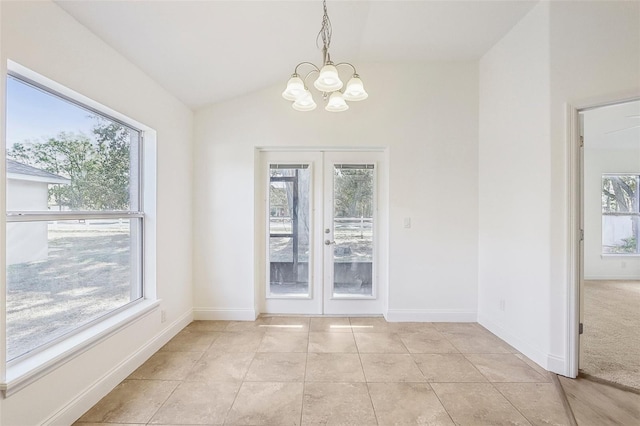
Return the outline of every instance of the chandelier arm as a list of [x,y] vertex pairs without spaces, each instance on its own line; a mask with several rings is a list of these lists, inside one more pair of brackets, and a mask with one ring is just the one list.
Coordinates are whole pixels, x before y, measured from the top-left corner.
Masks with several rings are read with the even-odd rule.
[[294,74],[298,75],[298,68],[303,65],[309,65],[314,68],[313,69],[314,71],[319,72],[319,68],[314,64],[310,62],[305,61],[298,64],[296,66],[294,70]]
[[306,90],[307,88],[308,90],[306,81],[309,76],[314,73],[318,73],[321,71],[315,66],[316,65],[310,64],[314,66],[314,69],[313,69],[306,74],[303,79],[303,83],[305,87]]
[[357,75],[357,71],[355,67],[355,66],[350,63],[344,62],[342,62],[334,65],[337,67],[343,65],[347,65],[351,67],[353,70],[353,74],[356,75]]

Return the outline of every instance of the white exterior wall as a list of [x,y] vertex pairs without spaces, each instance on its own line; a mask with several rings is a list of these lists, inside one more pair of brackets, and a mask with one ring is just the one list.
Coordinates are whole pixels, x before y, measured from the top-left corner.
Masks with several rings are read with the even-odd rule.
[[[4,100],[4,85],[7,59],[12,60],[152,128],[157,132],[157,193],[146,196],[156,201],[156,209],[147,218],[148,229],[156,228],[156,244],[146,247],[147,252],[157,251],[157,268],[147,271],[147,277],[157,277],[157,295],[162,301],[160,308],[130,325],[16,393],[0,400],[0,425],[32,425],[44,423],[70,424],[122,380],[192,318],[192,222],[191,210],[193,113],[124,58],[53,3],[48,1],[33,2],[0,2],[0,58],[1,80],[0,99]],[[4,226],[0,226],[2,239],[0,258],[4,258]],[[5,354],[4,340],[0,339],[0,353]],[[161,310],[166,311],[166,322],[161,323]],[[5,117],[3,108],[0,117]]]
[[[26,224],[8,224],[7,229],[7,245],[13,248],[7,253],[7,265],[22,263],[46,259],[48,255],[48,246],[47,223],[30,223]],[[28,211],[33,210],[46,211],[48,198],[48,184],[44,182],[29,181],[14,179],[8,179],[7,190],[7,211]]]
[[[255,147],[332,147],[337,148],[388,147],[389,181],[389,293],[387,317],[391,320],[475,320],[477,301],[477,124],[478,84],[477,63],[357,64],[370,96],[365,102],[352,104],[349,111],[338,114],[325,112],[321,103],[312,113],[299,113],[280,97],[287,77],[283,76],[282,84],[201,110],[196,115],[194,201],[196,227],[194,272],[196,317],[250,318],[254,315],[255,279],[258,260],[253,258],[255,236],[254,223]],[[404,217],[412,217],[412,228],[403,228]]]
[[[569,239],[569,152],[566,109],[568,103],[578,105],[601,100],[611,100],[640,93],[640,4],[636,2],[541,2],[480,60],[480,214],[479,321],[526,355],[550,370],[569,375],[567,325],[575,320],[568,317],[568,254],[572,243]],[[491,191],[499,179],[499,171],[510,181],[505,185],[512,191],[506,201],[518,207],[494,216],[494,204],[503,200]],[[515,187],[525,188],[527,194],[515,192]],[[505,311],[500,310],[500,300],[505,300]]]

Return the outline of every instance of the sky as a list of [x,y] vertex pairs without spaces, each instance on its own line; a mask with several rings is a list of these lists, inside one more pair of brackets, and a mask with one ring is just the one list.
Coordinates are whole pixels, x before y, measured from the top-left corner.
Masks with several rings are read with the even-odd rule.
[[10,76],[7,80],[7,149],[11,148],[16,142],[43,140],[57,135],[62,131],[80,133],[90,136],[92,127],[95,122],[91,113],[73,104],[28,85]]

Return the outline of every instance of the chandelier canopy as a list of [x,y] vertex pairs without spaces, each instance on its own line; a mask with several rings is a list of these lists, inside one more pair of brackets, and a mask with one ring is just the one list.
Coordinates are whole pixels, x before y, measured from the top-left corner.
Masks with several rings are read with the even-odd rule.
[[[349,107],[346,101],[360,101],[366,99],[368,95],[354,66],[346,62],[335,64],[331,61],[329,50],[331,41],[332,29],[331,23],[327,13],[326,0],[323,0],[323,16],[322,25],[317,37],[316,43],[322,42],[323,61],[321,68],[310,62],[301,62],[295,67],[294,72],[288,82],[285,90],[282,94],[283,98],[293,102],[292,107],[298,111],[313,111],[317,106],[306,84],[308,77],[317,74],[317,78],[312,85],[322,93],[322,98],[326,103],[325,110],[332,112],[346,111]],[[338,67],[347,66],[351,68],[353,73],[345,88],[338,74]],[[302,78],[298,71],[302,68],[311,68]]]

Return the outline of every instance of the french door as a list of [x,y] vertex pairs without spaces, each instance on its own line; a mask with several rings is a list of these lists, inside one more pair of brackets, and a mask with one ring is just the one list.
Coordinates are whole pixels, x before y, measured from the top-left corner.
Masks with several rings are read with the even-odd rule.
[[263,178],[262,216],[264,225],[262,242],[263,274],[261,278],[263,301],[262,312],[269,313],[325,314],[378,314],[382,312],[379,277],[381,229],[378,211],[380,187],[378,179],[383,162],[382,152],[289,152],[273,151],[261,153],[260,172]]

